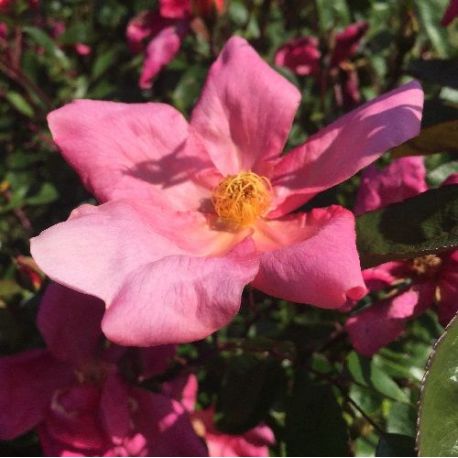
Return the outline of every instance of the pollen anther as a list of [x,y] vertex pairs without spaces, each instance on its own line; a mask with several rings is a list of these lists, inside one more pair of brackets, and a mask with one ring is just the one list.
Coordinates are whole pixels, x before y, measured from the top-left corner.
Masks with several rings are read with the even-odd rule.
[[228,176],[216,186],[213,193],[212,200],[215,211],[218,216],[226,222],[236,227],[246,227],[252,225],[259,217],[264,215],[271,203],[271,186],[269,180],[252,172],[242,172],[236,175],[232,175]]

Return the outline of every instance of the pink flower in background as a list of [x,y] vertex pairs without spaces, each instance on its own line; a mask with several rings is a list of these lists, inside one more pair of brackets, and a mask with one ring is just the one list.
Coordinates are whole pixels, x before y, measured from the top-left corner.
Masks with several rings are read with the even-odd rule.
[[[439,255],[424,255],[409,261],[399,261],[386,263],[364,271],[363,276],[370,291],[377,291],[387,288],[399,287],[393,294],[349,318],[346,324],[346,330],[355,349],[363,355],[370,356],[402,334],[408,320],[417,316],[433,305],[437,307],[439,319],[445,326],[458,310],[458,250]],[[397,160],[381,171],[372,166],[365,170],[362,176],[362,182],[357,198],[355,212],[359,214],[380,208],[416,195],[429,189],[425,180],[426,172],[422,157],[405,157]],[[458,183],[458,175],[452,175],[444,184]]]
[[[339,79],[342,93],[338,96],[343,98],[342,104],[350,106],[360,101],[360,97],[357,73],[350,61],[355,54],[368,27],[366,22],[360,21],[349,26],[335,36],[334,45],[331,51],[329,70],[331,74],[335,79]],[[310,36],[292,40],[280,47],[276,53],[274,60],[276,65],[288,68],[298,75],[314,75],[317,79],[322,80],[323,85],[327,84],[320,72],[320,68],[321,54],[318,41],[315,37]]]
[[458,15],[458,0],[450,0],[450,2],[442,18],[441,23],[444,27],[449,25]]
[[58,282],[104,300],[107,309],[101,327],[110,340],[121,344],[142,346],[193,341],[204,338],[230,321],[238,311],[244,286],[249,283],[265,293],[287,300],[335,310],[366,295],[355,243],[354,215],[340,206],[316,209],[308,213],[292,213],[320,192],[342,182],[375,160],[385,151],[416,135],[419,129],[424,94],[416,81],[380,97],[341,118],[286,154],[281,156],[300,98],[298,89],[270,68],[242,38],[233,37],[226,45],[211,69],[200,99],[194,109],[189,123],[172,107],[159,103],[130,104],[85,100],[76,101],[49,114],[49,124],[53,137],[68,162],[77,170],[88,189],[103,203],[99,206],[84,205],[74,211],[69,220],[49,228],[31,242],[33,257],[46,274]]
[[282,67],[287,67],[295,73],[302,76],[307,75],[315,75],[319,74],[321,53],[319,49],[319,43],[316,38],[311,36],[292,40],[286,43],[281,47],[277,51],[274,59],[275,65]]
[[[19,354],[0,358],[0,439],[6,440],[14,438],[33,428],[37,428],[45,456],[206,456],[205,447],[194,432],[185,409],[180,403],[162,394],[153,393],[136,387],[125,381],[118,370],[117,362],[130,350],[119,347],[104,347],[99,323],[103,314],[103,304],[97,299],[75,292],[53,283],[46,291],[39,310],[38,325],[49,348],[29,350]],[[167,367],[167,362],[174,352],[174,347],[158,347],[154,349],[138,350],[140,361],[155,360],[144,368],[149,376],[159,373]]]
[[224,456],[225,457],[241,457],[245,456],[260,457],[265,457],[269,456],[269,447],[275,443],[275,438],[271,429],[266,424],[261,424],[240,435],[234,435],[222,432],[217,429],[214,423],[214,409],[210,407],[204,410],[195,410],[198,387],[197,379],[192,373],[188,376],[176,378],[172,381],[165,384],[164,391],[166,395],[173,397],[180,401],[190,413],[192,422],[195,430],[205,441],[208,448],[209,456],[214,457]]
[[159,0],[159,11],[145,11],[136,16],[129,22],[126,33],[129,46],[133,52],[145,51],[145,57],[139,81],[140,88],[145,89],[151,88],[154,78],[176,55],[180,49],[183,40],[189,30],[193,14],[201,16],[208,16],[215,9],[219,15],[224,11],[224,0],[205,1],[201,0]]

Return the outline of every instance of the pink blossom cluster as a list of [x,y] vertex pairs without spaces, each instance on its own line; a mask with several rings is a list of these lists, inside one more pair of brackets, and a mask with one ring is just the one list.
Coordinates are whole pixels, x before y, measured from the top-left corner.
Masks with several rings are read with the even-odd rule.
[[[346,329],[356,350],[363,355],[370,356],[402,334],[408,321],[432,307],[437,310],[440,322],[445,326],[455,315],[458,309],[456,298],[458,294],[458,249],[438,255],[424,255],[408,261],[393,261],[362,271],[367,286],[371,292],[386,291],[386,295],[373,305],[349,318],[346,323]],[[423,158],[413,156],[396,160],[383,170],[379,170],[372,166],[368,167],[362,175],[362,183],[357,196],[355,212],[359,214],[378,209],[414,196],[427,190],[426,173]],[[458,174],[451,174],[441,186],[458,184]]]
[[163,372],[176,352],[173,345],[161,346],[146,349],[122,347],[112,344],[103,338],[100,327],[104,304],[100,300],[71,290],[54,283],[47,288],[40,306],[37,323],[48,348],[28,350],[17,355],[0,358],[0,439],[5,440],[14,438],[31,429],[37,429],[44,456],[209,456],[268,456],[267,446],[273,444],[273,434],[267,426],[261,425],[241,436],[229,436],[214,430],[212,410],[194,411],[198,383],[193,375],[167,382],[158,392],[152,392],[138,386],[142,382]]
[[140,88],[145,89],[151,88],[154,78],[166,65],[172,61],[180,49],[183,41],[190,29],[194,17],[209,17],[215,12],[221,15],[225,7],[225,0],[159,0],[159,9],[155,11],[151,10],[142,12],[129,22],[126,33],[129,46],[133,52],[140,52],[144,51],[145,55],[139,83]]
[[[300,91],[268,65],[244,39],[235,36],[228,41],[210,70],[204,87],[189,120],[171,106],[161,103],[130,104],[89,100],[77,100],[48,114],[48,122],[55,144],[100,204],[78,206],[66,221],[51,227],[31,240],[31,252],[38,265],[54,282],[46,291],[39,310],[38,326],[48,347],[0,359],[0,438],[9,439],[36,428],[46,454],[67,456],[118,455],[202,455],[253,456],[268,455],[268,447],[274,443],[273,433],[264,423],[238,437],[219,433],[213,421],[214,408],[196,409],[197,382],[192,374],[163,383],[157,392],[146,391],[139,384],[163,372],[174,353],[173,345],[203,339],[229,323],[240,309],[242,290],[249,284],[270,296],[327,309],[345,310],[368,293],[356,247],[355,214],[337,205],[305,212],[300,208],[322,191],[339,184],[371,164],[385,152],[419,133],[424,94],[415,80],[362,105],[310,137],[307,141],[282,154],[300,101]],[[145,13],[128,31],[133,47],[149,40],[164,39],[155,51],[164,57],[156,61],[154,74],[176,50],[193,12],[188,1],[162,2],[160,13]],[[170,17],[171,12],[186,6],[186,14]],[[139,362],[132,370],[126,370],[125,360]],[[170,20],[165,28],[156,21]],[[342,58],[336,48],[336,62]]]

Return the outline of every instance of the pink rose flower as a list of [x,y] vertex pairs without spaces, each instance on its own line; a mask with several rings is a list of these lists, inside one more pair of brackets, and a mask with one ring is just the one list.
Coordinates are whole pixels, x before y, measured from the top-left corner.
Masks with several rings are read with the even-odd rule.
[[441,23],[444,27],[449,25],[458,15],[458,0],[450,0],[450,2],[442,18]]
[[53,137],[68,162],[77,170],[86,186],[103,204],[99,206],[84,205],[75,211],[67,222],[53,226],[31,241],[33,257],[42,270],[58,282],[104,300],[107,309],[101,327],[110,340],[126,345],[145,346],[192,341],[204,338],[228,323],[238,311],[244,286],[249,283],[267,294],[287,300],[335,310],[366,295],[355,242],[354,215],[340,206],[316,209],[308,213],[292,213],[318,193],[342,182],[375,160],[385,151],[416,135],[419,129],[424,94],[418,83],[414,81],[382,96],[339,119],[285,155],[281,155],[300,99],[300,93],[294,86],[269,67],[243,39],[234,37],[226,45],[211,69],[200,99],[194,109],[189,123],[172,107],[158,103],[130,104],[85,100],[77,101],[50,113],[49,124]]
[[[367,285],[372,292],[388,288],[395,288],[393,294],[349,318],[346,323],[346,330],[355,349],[363,355],[370,356],[402,334],[408,320],[417,316],[433,305],[437,308],[441,323],[446,325],[458,309],[456,298],[458,294],[458,250],[443,254],[421,256],[409,261],[399,261],[386,263],[364,271],[363,275]],[[379,171],[373,166],[366,169],[362,176],[362,183],[358,193],[355,212],[359,214],[387,206],[426,191],[428,187],[425,180],[426,172],[422,157],[406,157],[394,161],[383,170]],[[458,175],[453,175],[443,183],[447,185],[458,182]],[[395,285],[404,285],[397,289]]]
[[168,396],[173,397],[181,402],[190,413],[192,422],[195,430],[206,442],[211,457],[241,457],[245,456],[260,457],[265,457],[269,456],[269,447],[275,443],[275,438],[271,429],[266,424],[261,424],[249,430],[243,434],[235,435],[224,433],[218,430],[214,423],[214,408],[210,407],[204,410],[195,410],[198,388],[198,381],[194,374],[190,374],[189,376],[179,377],[164,385],[164,391]]
[[[356,104],[360,101],[360,96],[357,72],[349,62],[351,58],[355,55],[361,41],[367,30],[368,26],[366,22],[360,21],[349,26],[335,36],[334,45],[331,51],[329,70],[334,77],[341,80],[342,104],[349,106]],[[327,83],[320,74],[320,68],[321,54],[318,41],[315,37],[309,36],[292,40],[286,43],[276,51],[274,60],[276,66],[286,67],[301,76],[312,75],[319,80],[322,80],[322,85],[326,86]]]
[[[48,348],[29,350],[19,354],[0,358],[0,440],[12,439],[31,429],[37,428],[45,456],[206,456],[205,447],[193,430],[186,411],[180,403],[162,394],[153,393],[136,387],[123,379],[117,364],[128,349],[112,346],[104,349],[101,337],[100,323],[103,313],[103,306],[99,300],[67,289],[57,284],[48,286],[39,310],[38,325]],[[173,354],[174,348],[170,346],[139,351],[140,362],[155,359],[154,365],[149,364],[145,368],[149,377],[165,369],[168,360]]]
[[145,52],[145,57],[139,81],[139,88],[148,89],[152,87],[154,77],[169,63],[173,60],[180,49],[183,41],[189,30],[193,15],[208,16],[214,11],[221,15],[224,10],[225,0],[159,0],[159,11],[144,11],[135,17],[129,22],[126,33],[129,46],[133,52]]

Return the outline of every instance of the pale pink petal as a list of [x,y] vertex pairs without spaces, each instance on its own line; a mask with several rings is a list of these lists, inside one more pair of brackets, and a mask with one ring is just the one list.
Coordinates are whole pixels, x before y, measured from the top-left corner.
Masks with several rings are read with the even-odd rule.
[[196,435],[192,426],[187,412],[180,403],[161,394],[157,394],[134,388],[130,392],[137,408],[133,409],[132,415],[134,424],[134,429],[146,439],[145,456],[208,456],[205,445],[201,439]]
[[15,355],[0,358],[0,440],[10,440],[28,431],[42,421],[51,402],[54,392],[61,387],[65,386],[73,380],[73,376],[71,368],[55,360],[47,350],[35,349]]
[[439,294],[437,307],[440,322],[445,326],[456,314],[458,310],[458,249],[448,254],[443,256],[443,264],[438,281],[438,290]]
[[129,275],[141,266],[145,266],[166,256],[186,254],[203,256],[226,250],[240,235],[210,230],[205,217],[199,213],[180,213],[149,205],[144,202],[112,201],[97,207],[87,205],[79,208],[68,221],[53,226],[31,240],[31,252],[38,265],[53,279],[59,283],[82,292],[93,295],[105,301],[108,306]]
[[405,329],[405,325],[407,320],[423,312],[431,304],[435,285],[428,283],[421,285],[416,285],[410,289],[393,297],[377,303],[357,314],[349,318],[345,324],[345,328],[348,333],[353,346],[358,352],[366,356],[371,356],[381,348],[387,345],[399,337]]
[[179,209],[186,210],[199,207],[201,198],[208,193],[193,183],[192,178],[194,174],[210,165],[209,159],[194,152],[186,154],[182,148],[186,141],[188,127],[186,121],[180,113],[168,105],[156,103],[132,104],[87,100],[77,100],[50,113],[48,117],[49,126],[55,142],[61,150],[64,157],[78,173],[86,187],[102,202],[106,200],[131,197],[135,199],[143,198],[171,205]]
[[348,300],[357,300],[364,296],[367,291],[362,277],[355,240],[354,214],[341,207],[333,206],[323,209],[316,209],[307,214],[300,214],[293,218],[266,224],[266,232],[261,236],[255,232],[254,238],[260,249],[271,249],[262,254],[259,273],[253,284],[262,291],[273,296],[291,301],[310,304],[325,308],[338,308],[346,304]]
[[152,87],[154,77],[176,56],[181,47],[182,41],[187,31],[187,22],[181,21],[165,27],[156,35],[155,35],[147,46],[139,83],[140,88],[144,89],[148,89]]
[[275,437],[273,432],[266,424],[261,424],[248,431],[243,435],[246,441],[250,443],[255,446],[262,447],[267,447],[275,444]]
[[298,75],[309,75],[316,74],[319,70],[321,53],[319,52],[318,41],[315,37],[302,37],[304,38],[295,39],[286,43],[279,48],[276,53],[274,59],[275,65],[288,68]]
[[442,18],[441,23],[443,26],[447,26],[452,22],[454,18],[458,16],[458,0],[450,0],[450,2]]
[[282,150],[287,138],[300,98],[300,93],[295,87],[266,64],[246,41],[239,37],[233,37],[226,44],[210,71],[199,101],[193,111],[191,125],[198,144],[207,151],[216,167],[224,175],[236,174],[243,170],[256,169],[258,162],[278,156]]
[[187,17],[191,11],[191,0],[159,0],[159,8],[161,16],[168,18],[178,19]]
[[123,345],[150,346],[171,343],[182,343],[203,339],[230,322],[239,309],[243,287],[253,280],[259,268],[259,259],[252,241],[248,238],[224,256],[212,257],[170,256],[142,267],[131,273],[106,313],[102,322],[102,328],[108,339]]
[[350,58],[354,55],[357,50],[361,40],[368,28],[368,23],[361,21],[350,25],[341,32],[336,35],[335,40],[335,45],[331,59],[331,66],[338,66],[341,62]]
[[269,216],[273,218],[283,215],[300,206],[319,192],[342,182],[377,159],[381,154],[418,134],[422,112],[423,100],[423,93],[418,82],[413,81],[370,102],[342,117],[332,124],[318,132],[302,145],[294,149],[276,163],[271,181],[276,194],[274,209]]
[[398,159],[394,161],[382,170],[378,170],[375,165],[371,165],[363,172],[360,187],[358,191],[355,207],[355,213],[360,214],[387,206],[414,196],[427,190],[428,186],[426,182],[426,172],[423,157],[419,156],[411,156]]
[[101,392],[99,387],[93,384],[85,383],[80,385],[75,385],[57,392],[53,397],[51,405],[46,416],[45,426],[50,437],[66,445],[71,449],[90,449],[102,450],[110,446],[111,443],[102,428],[100,424],[98,412],[100,401]]
[[49,349],[57,359],[71,363],[75,366],[89,361],[97,356],[97,347],[102,336],[101,327],[101,321],[104,311],[103,302],[96,298],[79,293],[53,282],[48,287],[40,304],[37,320],[37,324],[43,337]]

